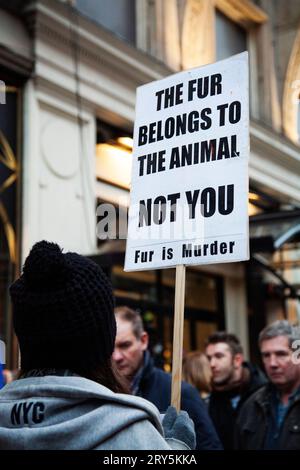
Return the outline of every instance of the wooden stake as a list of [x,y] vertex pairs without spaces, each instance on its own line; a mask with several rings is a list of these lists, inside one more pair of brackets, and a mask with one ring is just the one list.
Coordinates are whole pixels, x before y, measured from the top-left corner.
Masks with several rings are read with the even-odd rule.
[[183,341],[184,319],[185,284],[185,277],[186,271],[184,265],[178,265],[176,268],[175,297],[174,323],[173,340],[172,374],[172,383],[171,404],[177,409],[175,410],[180,411],[181,395],[182,361]]

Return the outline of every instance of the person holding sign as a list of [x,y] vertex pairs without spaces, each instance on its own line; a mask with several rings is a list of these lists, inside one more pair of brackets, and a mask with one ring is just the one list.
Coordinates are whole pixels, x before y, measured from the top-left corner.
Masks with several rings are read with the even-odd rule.
[[116,329],[112,288],[109,280],[99,266],[90,260],[75,253],[63,253],[57,244],[44,241],[35,244],[25,262],[22,275],[9,287],[12,302],[14,328],[19,341],[21,353],[21,371],[19,379],[5,386],[0,392],[0,449],[44,450],[53,449],[135,450],[140,449],[150,450],[193,449],[195,444],[194,425],[185,412],[177,414],[174,408],[169,409],[161,426],[159,412],[152,404],[141,398],[129,396],[112,368],[111,357],[114,348]]
[[[165,413],[171,401],[171,376],[158,368],[154,367],[149,351],[147,351],[149,338],[147,333],[144,329],[142,320],[139,314],[135,311],[127,307],[124,306],[115,308],[115,312],[117,323],[117,333],[114,353],[112,357],[118,370],[127,380],[132,393],[141,396],[155,404],[161,413]],[[218,438],[213,425],[209,417],[205,406],[199,395],[197,390],[189,384],[182,382],[182,391],[181,408],[187,412],[194,422],[195,426],[197,442],[196,450],[221,450],[222,446]]]

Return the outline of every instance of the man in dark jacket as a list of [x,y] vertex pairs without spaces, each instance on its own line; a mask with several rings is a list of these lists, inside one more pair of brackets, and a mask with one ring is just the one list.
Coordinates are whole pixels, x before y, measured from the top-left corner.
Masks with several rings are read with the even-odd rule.
[[[118,307],[115,311],[117,323],[117,334],[113,359],[119,371],[127,380],[133,394],[140,396],[152,402],[158,408],[161,413],[164,413],[170,404],[171,398],[171,376],[163,371],[155,367],[148,351],[148,335],[144,329],[141,317],[137,312],[126,307]],[[196,450],[220,450],[222,447],[206,409],[205,405],[201,399],[196,389],[190,385],[183,382],[181,392],[181,409],[187,411],[191,419],[194,421],[197,441]]]
[[0,390],[5,384],[5,383],[3,371],[3,366],[5,359],[4,360],[5,352],[5,346],[4,342],[0,339]]
[[264,375],[259,369],[244,361],[243,350],[238,338],[232,334],[224,332],[217,332],[209,336],[206,345],[206,354],[210,363],[212,374],[212,392],[207,400],[209,412],[218,434],[225,449],[234,449],[234,436],[236,421],[242,405],[248,397],[266,382]]
[[259,390],[249,398],[242,408],[236,425],[236,445],[237,449],[254,450],[300,450],[300,328],[291,326],[287,321],[278,321],[263,329],[259,337],[259,345],[265,369],[270,382]]

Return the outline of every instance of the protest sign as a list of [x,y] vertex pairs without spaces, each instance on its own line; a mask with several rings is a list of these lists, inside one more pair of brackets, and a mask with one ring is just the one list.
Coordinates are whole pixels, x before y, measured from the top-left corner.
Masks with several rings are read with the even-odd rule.
[[139,87],[137,91],[136,116],[134,131],[133,160],[125,270],[157,269],[180,265],[220,263],[245,260],[249,258],[248,213],[249,108],[248,99],[248,53],[244,52],[223,61],[175,74],[164,79]]
[[182,353],[184,316],[185,266],[191,264],[204,264],[239,261],[249,259],[248,178],[249,139],[248,57],[247,52],[213,64],[182,72],[138,88],[134,133],[133,160],[127,244],[126,248],[125,271],[176,267],[171,404],[179,410],[181,398]]

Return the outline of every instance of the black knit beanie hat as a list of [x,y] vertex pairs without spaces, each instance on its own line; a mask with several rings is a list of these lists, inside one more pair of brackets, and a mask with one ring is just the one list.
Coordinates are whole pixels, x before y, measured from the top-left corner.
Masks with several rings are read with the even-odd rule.
[[34,245],[25,261],[22,275],[10,287],[10,292],[13,308],[13,322],[15,331],[18,338],[21,352],[21,368],[26,370],[40,368],[67,368],[96,367],[109,358],[113,353],[116,331],[116,325],[114,313],[114,300],[110,281],[100,267],[92,261],[78,254],[70,252],[63,254],[58,244],[42,241]]

